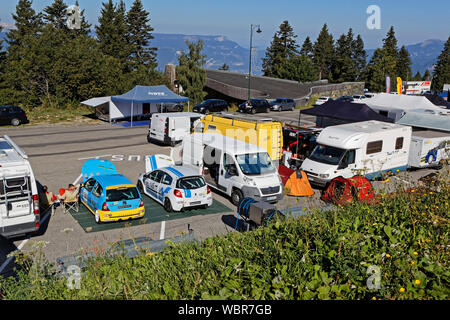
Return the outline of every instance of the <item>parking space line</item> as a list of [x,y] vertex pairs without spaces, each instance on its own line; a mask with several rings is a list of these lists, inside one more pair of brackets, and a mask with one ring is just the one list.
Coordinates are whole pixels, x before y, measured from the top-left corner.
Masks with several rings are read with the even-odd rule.
[[162,221],[161,226],[160,236],[160,240],[163,240],[165,237],[165,221]]

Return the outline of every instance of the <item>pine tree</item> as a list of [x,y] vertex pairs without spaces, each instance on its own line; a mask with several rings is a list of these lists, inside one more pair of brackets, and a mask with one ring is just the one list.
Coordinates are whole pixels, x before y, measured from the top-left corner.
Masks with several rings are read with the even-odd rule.
[[419,71],[418,71],[411,80],[414,81],[421,81],[422,79],[422,77]]
[[280,78],[290,80],[301,82],[311,82],[317,80],[317,70],[311,58],[301,55],[292,56],[287,60],[286,67],[281,71]]
[[437,63],[434,69],[432,83],[432,90],[436,90],[439,91],[443,90],[443,86],[450,83],[450,36],[444,46],[443,50],[437,60]]
[[53,26],[54,28],[62,30],[68,30],[67,25],[67,10],[68,6],[61,0],[55,0],[51,5],[44,8],[44,22]]
[[300,51],[300,55],[309,57],[310,58],[314,57],[313,56],[313,45],[311,41],[309,36],[307,36],[304,41],[302,47]]
[[423,81],[430,81],[431,79],[431,75],[429,70],[427,68],[422,78]]
[[366,66],[367,56],[366,52],[364,48],[364,43],[360,35],[358,34],[355,40],[353,41],[352,46],[352,57],[354,65],[355,71],[355,79],[352,81],[363,81],[364,79],[364,73]]
[[131,54],[130,58],[133,69],[144,67],[148,70],[153,70],[157,67],[156,55],[157,48],[149,47],[150,41],[154,38],[151,32],[154,30],[150,25],[149,13],[144,9],[141,0],[135,0],[132,5],[126,16],[127,27],[128,31],[127,39],[131,47]]
[[334,57],[332,60],[332,80],[339,83],[344,82],[354,81],[356,77],[356,73],[355,66],[352,55],[353,55],[353,46],[354,38],[352,29],[349,29],[347,35],[342,34],[336,42],[336,46],[334,52]]
[[128,72],[129,69],[128,64],[129,57],[131,54],[131,47],[129,44],[127,39],[128,29],[126,22],[126,9],[123,1],[116,7],[111,0],[107,1],[109,2],[102,3],[102,7],[99,19],[98,20],[98,24],[95,28],[98,42],[101,50],[104,54],[117,58],[122,64],[124,72]]
[[206,56],[201,53],[204,46],[204,42],[200,40],[196,42],[192,42],[186,41],[186,45],[188,46],[188,53],[183,52],[179,57],[179,65],[177,68],[177,76],[179,83],[182,87],[186,96],[191,100],[191,103],[196,104],[202,101],[207,93],[203,91],[203,89],[206,83],[206,72],[203,67],[206,61]]
[[265,58],[263,58],[263,71],[265,76],[281,78],[281,74],[285,73],[284,68],[286,68],[287,62],[289,58],[294,56],[298,54],[298,49],[299,47],[295,39],[297,37],[294,33],[292,28],[287,20],[280,25],[279,30],[275,34],[269,48],[267,48]]
[[397,76],[406,81],[411,77],[412,73],[411,69],[412,61],[411,63],[410,55],[408,51],[405,47],[406,46],[402,46],[398,54],[397,70]]
[[10,29],[7,35],[7,39],[6,41],[10,49],[14,50],[16,46],[21,47],[26,37],[32,36],[36,36],[42,26],[42,14],[36,14],[35,10],[32,7],[32,0],[19,0],[19,1],[16,7],[16,12],[12,16],[15,22],[15,29]]
[[334,55],[334,42],[333,37],[328,31],[327,24],[324,24],[314,45],[314,58],[313,60],[317,68],[318,72],[318,78],[319,80],[331,78],[331,68],[332,62]]
[[391,62],[385,66],[385,74],[390,76],[391,90],[396,87],[396,80],[398,73],[397,67],[398,61],[398,53],[399,51],[397,45],[397,40],[395,36],[394,26],[391,26],[386,36],[383,40],[383,51],[385,54],[385,60]]

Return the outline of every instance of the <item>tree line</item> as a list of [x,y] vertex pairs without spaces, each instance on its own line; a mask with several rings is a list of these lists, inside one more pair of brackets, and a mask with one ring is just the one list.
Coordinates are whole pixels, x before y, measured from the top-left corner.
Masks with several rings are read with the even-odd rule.
[[265,76],[305,82],[315,81],[325,79],[332,83],[361,81],[366,83],[366,88],[374,92],[385,92],[385,79],[388,74],[391,80],[391,90],[396,87],[397,76],[405,80],[433,80],[433,90],[442,90],[443,84],[450,82],[449,59],[450,36],[443,50],[434,69],[433,78],[427,69],[422,77],[419,73],[412,77],[410,52],[403,45],[399,50],[394,28],[392,26],[383,40],[383,46],[375,50],[373,56],[367,64],[367,54],[364,48],[364,43],[360,35],[355,35],[350,27],[347,33],[342,35],[335,41],[326,24],[324,24],[314,44],[307,35],[301,47],[296,40],[297,36],[288,21],[283,21],[278,30],[274,35],[263,59],[263,72]]
[[[84,16],[84,10],[81,11],[79,28],[71,28],[67,23],[68,18],[67,5],[63,0],[55,0],[41,12],[37,12],[33,9],[31,0],[19,0],[15,11],[12,15],[15,23],[15,29],[8,30],[6,40],[8,46],[0,57],[0,104],[20,104],[32,107],[42,105],[62,108],[93,97],[114,95],[128,91],[138,84],[145,85],[165,84],[170,86],[168,79],[160,72],[156,70],[157,64],[157,48],[151,47],[150,42],[153,38],[149,14],[143,7],[141,0],[135,0],[127,12],[123,0],[116,4],[110,0],[103,3],[97,26],[93,29]],[[91,31],[95,31],[96,37],[92,36]]]

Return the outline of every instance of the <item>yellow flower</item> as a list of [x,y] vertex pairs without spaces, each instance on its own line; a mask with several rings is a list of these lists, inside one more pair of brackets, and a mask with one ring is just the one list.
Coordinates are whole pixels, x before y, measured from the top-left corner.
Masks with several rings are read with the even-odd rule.
[[433,192],[429,192],[430,195],[434,193]]
[[400,288],[400,292],[402,293],[405,292],[405,288],[401,287],[403,288]]
[[372,300],[377,300],[377,298],[375,297],[373,297]]
[[418,253],[417,252],[413,252],[414,255],[418,255]]
[[418,285],[420,285],[421,281],[417,279],[416,281],[415,279],[415,284]]
[[413,261],[411,261],[411,265],[414,265],[416,263]]
[[391,255],[388,254],[384,255],[388,258],[391,258]]

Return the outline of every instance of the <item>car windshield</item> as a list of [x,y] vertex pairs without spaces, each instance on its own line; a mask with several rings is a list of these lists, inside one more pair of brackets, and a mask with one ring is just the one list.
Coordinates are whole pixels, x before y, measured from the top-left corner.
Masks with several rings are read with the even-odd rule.
[[256,175],[275,172],[275,169],[269,156],[265,151],[261,153],[256,153],[237,155],[236,158],[237,162],[240,167],[241,171],[246,175]]
[[191,177],[186,177],[179,180],[178,179],[177,185],[176,187],[180,189],[187,189],[189,190],[201,188],[205,186],[206,184],[203,178],[198,176],[195,176]]
[[138,190],[134,187],[128,187],[124,188],[121,188],[109,190],[107,190],[106,197],[106,201],[109,202],[122,201],[138,199],[140,198]]
[[317,145],[313,152],[312,153],[309,158],[310,160],[314,161],[331,165],[338,165],[346,150],[333,147],[322,145]]

